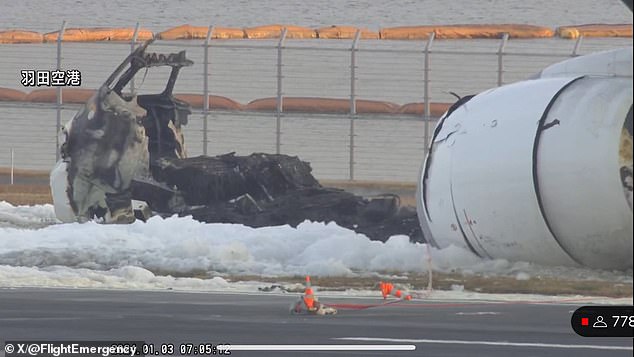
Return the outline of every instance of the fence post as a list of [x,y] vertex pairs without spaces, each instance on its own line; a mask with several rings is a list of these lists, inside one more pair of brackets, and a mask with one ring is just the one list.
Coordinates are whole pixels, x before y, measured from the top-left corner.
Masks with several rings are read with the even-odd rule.
[[424,50],[424,155],[426,155],[429,147],[429,136],[430,106],[429,74],[430,68],[430,51],[432,47],[435,36],[435,32],[430,33],[430,34]]
[[350,114],[356,114],[356,53],[358,49],[358,41],[360,37],[361,31],[357,30],[351,46],[351,56],[350,79]]
[[350,119],[349,142],[349,179],[350,181],[354,180],[354,142],[355,132],[356,102],[356,54],[358,46],[358,41],[360,37],[361,31],[357,29],[351,48],[350,83]]
[[584,36],[582,35],[578,37],[573,50],[571,57],[575,57],[580,55],[578,53],[583,40]]
[[204,46],[205,48],[204,53],[203,86],[203,94],[204,98],[203,107],[203,113],[204,117],[203,124],[203,155],[208,156],[208,117],[210,108],[209,95],[209,87],[208,83],[209,77],[209,46],[212,33],[214,28],[212,24],[208,28]]
[[283,46],[287,33],[287,28],[283,28],[277,47],[277,94],[276,117],[276,154],[281,154],[281,115],[283,111],[283,104],[282,81],[282,50]]
[[504,33],[498,49],[498,70],[497,87],[502,86],[503,82],[503,78],[504,66],[503,59],[505,47],[509,37],[509,33]]
[[[138,38],[138,34],[140,26],[140,22],[137,22],[134,31],[133,36],[131,42],[131,53],[135,51],[136,43]],[[130,92],[133,97],[135,93],[135,80],[133,76],[130,81]]]
[[[62,86],[57,86],[57,95],[56,102],[57,106],[56,111],[56,145],[55,149],[56,155],[56,161],[59,161],[60,157],[60,147],[59,136],[61,129],[61,107],[63,102],[62,93]],[[58,36],[57,41],[57,63],[56,68],[59,72],[61,70],[62,52],[62,41],[66,26],[66,22],[65,19],[62,23]]]
[[14,183],[14,148],[12,147],[10,151],[11,166],[10,167],[10,184],[13,185]]

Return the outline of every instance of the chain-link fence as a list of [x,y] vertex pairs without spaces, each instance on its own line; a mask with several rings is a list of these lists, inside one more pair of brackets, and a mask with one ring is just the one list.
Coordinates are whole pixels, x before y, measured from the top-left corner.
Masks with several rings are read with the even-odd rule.
[[[450,92],[466,95],[529,77],[548,65],[580,54],[632,45],[631,39],[579,39],[575,41],[553,38],[548,39],[510,40],[505,36],[498,40],[434,40],[433,36],[427,41],[348,40],[286,40],[284,34],[277,40],[215,40],[155,41],[149,51],[164,53],[177,52],[184,49],[195,64],[182,70],[173,92],[224,96],[243,104],[262,98],[271,98],[277,105],[269,112],[213,108],[213,103],[205,102],[202,108],[195,108],[184,131],[189,156],[214,155],[234,151],[240,154],[266,152],[296,155],[312,164],[316,177],[323,179],[344,179],[415,182],[436,118],[430,114],[430,103],[450,103],[456,100]],[[21,83],[21,70],[80,70],[82,88],[97,89],[114,69],[139,43],[104,42],[76,43],[60,41],[56,43],[0,45],[0,87],[25,91],[42,88],[25,88]],[[71,119],[79,105],[64,103],[64,88],[60,88],[53,103],[0,102],[0,167],[8,167],[13,161],[17,168],[49,170],[56,160],[59,126]],[[350,102],[346,114],[321,114],[310,112],[284,112],[284,99],[292,97],[311,97],[334,98]],[[163,90],[170,71],[153,68],[137,73],[130,89],[138,94],[157,93]],[[397,109],[389,113],[357,113],[359,100],[383,101]],[[410,115],[398,109],[409,103],[420,103],[428,110]]]

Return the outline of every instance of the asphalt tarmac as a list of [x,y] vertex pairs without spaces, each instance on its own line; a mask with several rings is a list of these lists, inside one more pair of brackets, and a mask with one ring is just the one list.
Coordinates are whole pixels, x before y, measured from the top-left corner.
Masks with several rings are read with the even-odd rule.
[[[576,356],[632,356],[633,338],[586,338],[576,335],[569,324],[572,312],[582,305],[415,300],[380,306],[382,299],[319,296],[322,303],[333,304],[339,308],[338,314],[330,316],[290,315],[289,308],[299,296],[295,294],[259,293],[189,293],[170,291],[143,291],[17,288],[0,290],[0,344],[11,340],[122,341],[141,340],[154,345],[158,351],[164,344],[173,344],[174,350],[166,355],[195,355],[191,353],[179,353],[182,344],[230,344],[232,356],[349,356]],[[364,348],[370,350],[352,351],[345,348]],[[341,350],[316,351],[316,348]],[[280,348],[297,350],[280,352]],[[377,345],[385,350],[374,351]],[[387,350],[399,347],[407,350]],[[245,351],[246,347],[259,350]]]

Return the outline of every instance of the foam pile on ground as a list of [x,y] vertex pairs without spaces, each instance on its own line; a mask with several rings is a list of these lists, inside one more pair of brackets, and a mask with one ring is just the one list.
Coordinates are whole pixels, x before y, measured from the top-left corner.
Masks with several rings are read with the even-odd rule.
[[[50,225],[39,229],[0,227],[0,264],[5,266],[0,272],[0,285],[11,286],[11,279],[28,280],[27,267],[35,279],[42,279],[54,285],[72,270],[79,270],[70,280],[90,276],[91,271],[110,272],[99,278],[107,286],[116,286],[123,280],[139,281],[139,276],[131,276],[124,272],[140,272],[142,283],[163,286],[158,275],[213,276],[219,274],[285,276],[308,274],[322,276],[347,276],[380,272],[426,272],[428,247],[424,244],[410,243],[407,236],[394,236],[384,243],[370,240],[365,236],[333,224],[305,222],[294,228],[285,226],[254,228],[233,224],[211,224],[198,222],[190,217],[153,217],[147,222],[138,222],[128,225],[102,225],[94,222]],[[544,267],[526,263],[501,260],[482,260],[461,248],[453,246],[443,249],[431,249],[433,269],[437,271],[513,276],[522,279],[534,276],[552,276],[576,279],[593,279],[626,282],[632,282],[632,272],[613,272],[561,267]],[[28,219],[49,219],[52,214],[52,206],[14,207],[5,203],[0,208],[0,212],[12,212]],[[136,267],[143,270],[129,270]]]
[[145,269],[133,266],[126,266],[106,271],[97,271],[88,269],[57,266],[43,268],[0,266],[0,282],[9,282],[11,287],[29,287],[33,286],[85,288],[130,289],[148,290],[153,289],[193,290],[202,291],[228,290],[241,291],[255,290],[250,283],[230,283],[221,277],[214,277],[210,279],[188,278],[176,278],[169,276],[157,276]]
[[0,201],[0,227],[12,227],[35,228],[40,228],[49,225],[59,223],[59,222],[55,216],[53,206],[49,204],[32,206],[14,206],[4,201]]

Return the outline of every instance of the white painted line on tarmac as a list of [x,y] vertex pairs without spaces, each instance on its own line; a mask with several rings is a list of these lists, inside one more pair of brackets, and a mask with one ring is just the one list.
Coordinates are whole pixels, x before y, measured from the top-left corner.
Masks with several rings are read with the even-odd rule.
[[358,344],[346,345],[335,344],[313,345],[231,345],[227,344],[226,347],[222,347],[218,346],[218,350],[235,351],[412,351],[417,348],[413,345],[397,345],[393,344],[381,345],[377,345],[373,344],[369,345]]
[[77,317],[2,317],[1,319],[0,317],[0,322],[3,321],[57,321],[80,320],[83,318]]
[[445,344],[478,345],[500,346],[523,347],[559,348],[566,349],[586,349],[609,350],[627,350],[632,351],[634,347],[624,346],[594,345],[573,344],[559,344],[537,343],[512,342],[502,341],[479,341],[457,340],[416,339],[375,338],[373,337],[343,337],[339,338],[333,338],[337,340],[358,341],[366,341],[404,343],[422,343]]

